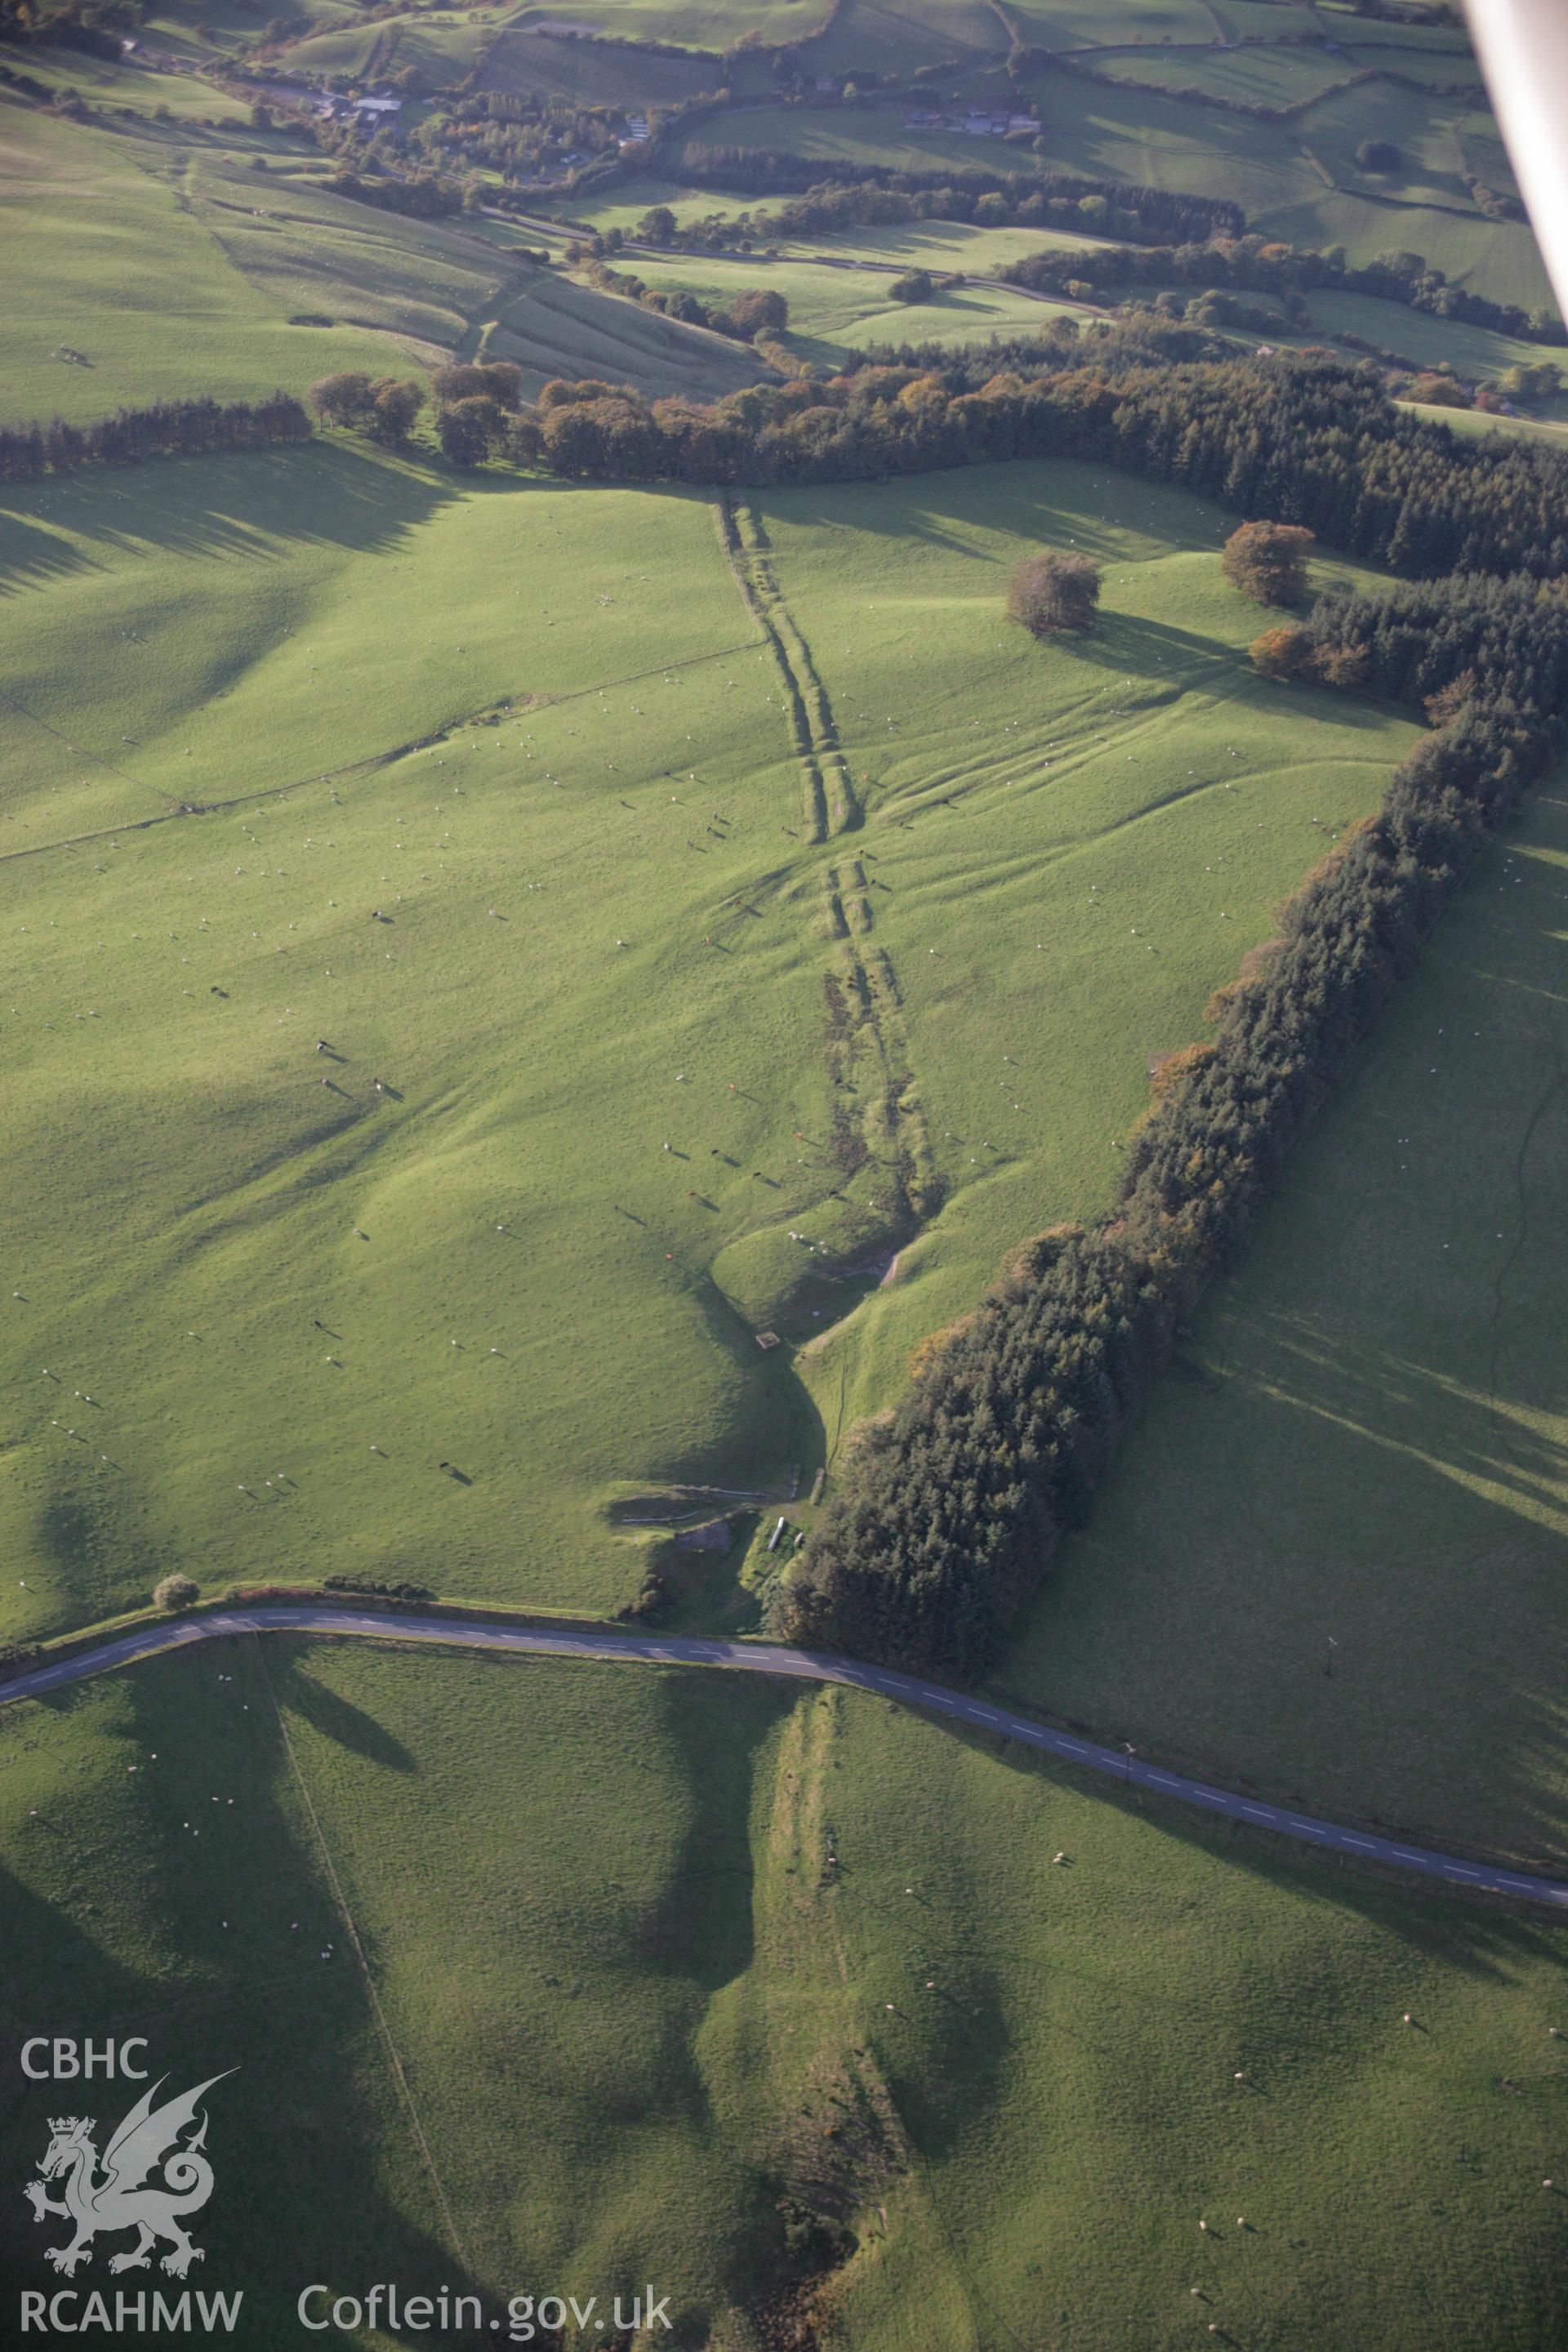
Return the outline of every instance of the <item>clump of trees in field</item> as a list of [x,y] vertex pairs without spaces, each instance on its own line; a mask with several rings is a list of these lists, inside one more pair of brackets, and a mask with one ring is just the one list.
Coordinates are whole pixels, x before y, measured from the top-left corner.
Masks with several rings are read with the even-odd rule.
[[1496,390],[1507,399],[1521,402],[1528,405],[1536,405],[1556,397],[1562,390],[1562,371],[1556,363],[1549,362],[1514,363],[1497,379]]
[[334,1573],[322,1578],[324,1591],[413,1602],[428,1602],[437,1597],[431,1589],[410,1581],[391,1581],[352,1573]]
[[1226,541],[1222,557],[1222,572],[1233,586],[1260,604],[1291,607],[1301,601],[1307,586],[1306,560],[1315,534],[1301,526],[1258,520],[1242,525]]
[[408,440],[429,395],[435,399],[437,441],[448,461],[468,469],[504,451],[517,463],[531,463],[537,453],[537,435],[530,422],[518,439],[524,375],[519,363],[505,361],[451,363],[434,372],[427,388],[414,380],[375,379],[352,371],[325,377],[310,387],[308,398],[314,412],[328,425],[360,429],[386,446],[402,446]]
[[431,390],[442,407],[472,397],[489,397],[505,409],[515,411],[521,405],[523,376],[520,364],[503,360],[477,362],[454,362],[437,371],[431,378]]
[[1084,631],[1091,626],[1102,588],[1100,569],[1089,557],[1068,551],[1047,551],[1023,560],[1011,575],[1005,599],[1007,616],[1039,638],[1061,631]]
[[737,341],[749,342],[781,333],[788,324],[788,299],[774,289],[752,289],[738,293],[727,305],[715,307],[687,289],[656,290],[634,272],[618,269],[573,246],[567,246],[567,258],[582,262],[590,281],[597,289],[637,301],[644,308],[683,322],[704,327]]
[[0,428],[0,480],[26,480],[94,463],[130,464],[166,456],[242,450],[309,440],[311,431],[310,418],[298,398],[279,391],[263,401],[220,404],[207,397],[161,402],[138,409],[121,409],[113,415],[83,427],[58,419]]
[[[1529,713],[1552,712],[1568,703],[1568,591],[1557,582],[1547,586],[1529,577],[1458,573],[1359,591],[1337,584],[1319,596],[1307,621],[1268,631],[1252,647],[1252,659],[1263,673],[1280,679],[1304,678],[1366,692],[1441,719],[1492,691],[1479,682],[1505,678],[1510,699]],[[1458,682],[1464,689],[1458,706],[1449,699]]]
[[453,364],[437,371],[431,381],[437,405],[437,436],[443,454],[451,462],[468,469],[484,461],[505,446],[521,401],[522,372],[518,364],[507,361]]
[[10,43],[58,47],[117,63],[121,57],[121,32],[140,26],[142,11],[138,0],[106,0],[106,5],[84,5],[82,0],[11,0],[0,12],[0,37]]
[[930,273],[922,269],[915,268],[903,273],[893,280],[887,290],[893,299],[907,305],[922,305],[931,302],[935,292],[935,282]]
[[416,379],[373,378],[365,373],[342,372],[319,380],[310,387],[306,396],[310,407],[324,424],[346,427],[358,427],[386,446],[401,447],[410,439],[426,399],[426,387]]
[[153,1599],[155,1606],[171,1613],[190,1607],[199,1597],[200,1586],[186,1574],[173,1571],[161,1579],[153,1589]]
[[347,166],[339,169],[328,184],[332,194],[413,218],[433,219],[460,212],[465,208],[465,190],[461,184],[432,171],[419,171],[411,174],[392,176]]

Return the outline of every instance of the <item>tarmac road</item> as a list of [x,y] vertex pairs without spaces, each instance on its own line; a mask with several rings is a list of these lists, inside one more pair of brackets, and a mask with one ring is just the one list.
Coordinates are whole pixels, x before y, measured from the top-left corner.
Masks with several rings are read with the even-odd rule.
[[1010,1739],[1143,1790],[1340,1853],[1478,1891],[1509,1895],[1568,1911],[1568,1883],[1363,1832],[1209,1785],[1155,1765],[1123,1748],[1106,1748],[969,1694],[869,1664],[756,1641],[521,1624],[505,1622],[363,1612],[324,1604],[269,1604],[157,1622],[0,1682],[0,1706],[47,1693],[149,1657],[205,1641],[278,1631],[531,1654],[721,1668],[864,1688],[918,1711]]

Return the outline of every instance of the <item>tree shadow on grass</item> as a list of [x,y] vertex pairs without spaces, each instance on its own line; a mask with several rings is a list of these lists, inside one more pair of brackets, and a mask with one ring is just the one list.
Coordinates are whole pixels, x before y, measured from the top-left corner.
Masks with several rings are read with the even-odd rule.
[[300,1716],[320,1735],[373,1763],[405,1774],[417,1770],[416,1759],[400,1741],[381,1724],[310,1673],[308,1646],[291,1642],[268,1651],[272,1678],[279,1706]]
[[753,1863],[750,1830],[759,1750],[797,1699],[795,1690],[767,1683],[748,1691],[740,1704],[728,1677],[693,1670],[659,1674],[658,1706],[690,1805],[678,1855],[668,1872],[664,1899],[642,1923],[641,1942],[647,1956],[666,1970],[686,1977],[710,1996],[745,1972],[754,1962]]
[[[787,1453],[793,1453],[797,1467],[811,1473],[826,1457],[826,1434],[819,1410],[784,1349],[759,1349],[756,1334],[717,1285],[705,1275],[696,1286],[692,1295],[713,1348],[728,1360],[738,1379],[751,1394],[765,1402],[774,1450],[773,1469],[782,1467]],[[710,1480],[718,1475],[711,1462],[665,1469],[666,1477]],[[751,1488],[760,1483],[754,1464],[743,1477],[737,1470],[732,1482]]]
[[1022,1654],[998,1681],[1103,1738],[1132,1738],[1149,1759],[1341,1821],[1441,1846],[1479,1849],[1559,1872],[1568,1855],[1568,1543],[1562,1533],[1568,1507],[1560,1444],[1536,1420],[1568,1410],[1563,1388],[1521,1396],[1451,1380],[1370,1339],[1254,1305],[1227,1348],[1203,1320],[1194,1362],[1205,1379],[1165,1375],[1084,1531],[1071,1539],[1022,1628]]
[[[346,438],[285,448],[154,459],[137,467],[89,467],[7,492],[8,512],[0,522],[0,591],[22,585],[47,562],[53,576],[94,568],[96,550],[106,561],[143,559],[150,549],[191,557],[276,563],[284,557],[279,542],[386,552],[465,490],[462,479],[432,467],[382,462]],[[47,557],[39,549],[39,520],[75,535],[74,541],[56,540]],[[16,557],[11,548],[18,530],[24,534]]]
[[[1217,1817],[1145,1790],[1123,1788],[1112,1776],[1081,1772],[1012,1742],[999,1759],[1008,1769],[1095,1798],[1140,1822],[1151,1834],[1192,1847],[1221,1865],[1239,1869],[1302,1898],[1347,1909],[1394,1933],[1424,1955],[1457,1965],[1468,1974],[1507,1980],[1522,1961],[1541,1961],[1561,1968],[1568,1955],[1568,1924],[1562,1914],[1527,1902],[1405,1879],[1395,1871],[1335,1853],[1321,1852],[1249,1823]],[[958,1726],[952,1735],[995,1758],[997,1738]]]
[[[488,498],[530,499],[602,495],[606,486],[525,476],[497,469],[458,470],[418,451],[390,459],[351,435],[323,435],[296,446],[153,459],[132,467],[94,466],[0,489],[0,596],[146,554],[150,549],[189,557],[279,564],[293,546],[333,548],[354,553],[390,553],[447,505]],[[637,494],[650,499],[686,499],[691,494],[675,485],[644,485]]]
[[1070,1538],[1022,1627],[1001,1679],[1102,1738],[1131,1737],[1147,1758],[1331,1817],[1562,1874],[1568,1848],[1568,1276],[1559,1246],[1568,1162],[1568,943],[1562,928],[1568,804],[1548,793],[1483,864],[1429,948],[1427,967],[1390,1006],[1259,1219],[1245,1261],[1205,1301],[1184,1349],[1187,1375],[1159,1381],[1102,1487],[1087,1529]]
[[[144,2035],[150,2082],[167,2076],[167,2095],[222,2075],[204,2102],[216,2187],[191,2230],[205,2258],[184,2284],[245,2297],[231,2342],[243,2352],[268,2352],[297,2332],[296,2298],[311,2281],[359,2294],[370,2279],[396,2278],[406,2293],[478,2292],[444,2233],[430,2179],[388,2066],[363,1973],[352,1958],[247,1648],[228,1643],[5,1713],[0,1746],[56,1751],[27,1761],[39,1811],[6,1833],[14,1866],[0,1867],[6,1964],[0,1977],[0,2025],[14,2050],[30,2033],[101,2042]],[[146,2084],[126,2079],[28,2083],[13,2066],[0,2098],[0,2159],[16,2185],[36,2176],[54,2112],[84,2110],[98,2118],[98,2151]],[[19,2195],[0,2201],[0,2266],[10,2282],[49,2291],[62,2283],[44,2263],[44,2247],[61,2242],[62,2223],[36,2224]],[[196,1845],[181,1823],[197,1811],[191,1783],[238,1777],[242,1811]],[[123,2234],[101,2240],[78,2286],[110,2290],[106,2260],[130,2246]],[[178,2295],[180,2285],[156,2270],[119,2282]],[[473,2337],[437,2330],[420,2340],[454,2347]]]
[[[858,533],[944,549],[964,556],[974,567],[977,581],[989,571],[1001,598],[1005,571],[1027,549],[1015,541],[977,547],[973,537],[976,522],[992,523],[1045,549],[1069,550],[1120,563],[1130,560],[1126,534],[1153,542],[1150,553],[1216,553],[1228,519],[1179,486],[1153,482],[1091,459],[1047,455],[868,481],[759,491],[764,512],[774,499],[785,499],[791,524],[840,531],[847,520]],[[1066,506],[1052,483],[1085,492],[1084,504]],[[792,584],[787,575],[782,583],[787,598]]]
[[1173,688],[1190,690],[1194,665],[1206,666],[1204,690],[1218,698],[1254,702],[1269,698],[1275,716],[1287,717],[1293,707],[1298,721],[1327,718],[1340,730],[1385,733],[1390,708],[1325,687],[1292,685],[1285,689],[1264,681],[1248,663],[1246,653],[1223,640],[1166,623],[1101,608],[1092,629],[1082,633],[1063,633],[1048,639],[1051,649],[1121,679],[1135,675],[1152,681],[1163,667]]

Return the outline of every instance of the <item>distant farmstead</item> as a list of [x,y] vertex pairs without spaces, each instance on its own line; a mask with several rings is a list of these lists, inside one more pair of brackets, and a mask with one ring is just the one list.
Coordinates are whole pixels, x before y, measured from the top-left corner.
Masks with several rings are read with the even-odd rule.
[[384,122],[390,122],[402,109],[404,101],[398,98],[384,96],[353,99],[340,96],[328,96],[320,101],[316,110],[319,118],[337,121],[354,121],[362,127],[377,127]]

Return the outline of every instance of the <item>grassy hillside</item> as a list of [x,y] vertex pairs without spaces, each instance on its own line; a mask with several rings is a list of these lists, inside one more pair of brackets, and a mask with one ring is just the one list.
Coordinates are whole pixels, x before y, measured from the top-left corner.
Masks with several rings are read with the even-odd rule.
[[[1394,247],[1418,250],[1456,281],[1530,308],[1553,299],[1527,224],[1486,217],[1475,205],[1462,173],[1468,168],[1505,193],[1514,185],[1491,116],[1447,87],[1479,85],[1474,58],[1452,47],[1363,55],[1342,43],[1340,58],[1294,46],[1222,49],[1210,29],[1207,47],[1102,48],[1091,57],[1096,69],[1117,77],[1111,85],[1047,70],[1027,85],[1040,112],[1047,169],[1237,200],[1253,228],[1308,247],[1342,244],[1358,264]],[[862,160],[904,170],[952,166],[1026,169],[1034,158],[994,141],[905,126],[906,101],[895,97],[874,104],[742,107],[700,121],[687,142],[689,151],[720,144],[790,151],[832,163]],[[1289,107],[1311,100],[1302,113],[1277,123],[1173,93],[1192,88],[1231,101]],[[1279,45],[1313,24],[1306,13],[1272,5],[1253,11],[1265,39]],[[1356,162],[1356,150],[1369,137],[1394,141],[1404,160],[1394,174],[1369,174]],[[1410,73],[1428,88],[1353,79],[1368,69]],[[943,101],[993,94],[962,82],[935,91]]]
[[[893,230],[866,231],[848,238],[805,240],[777,260],[693,255],[659,259],[639,250],[626,263],[648,286],[664,291],[687,290],[720,310],[742,289],[763,285],[783,294],[790,306],[786,345],[800,356],[833,369],[869,346],[982,343],[993,337],[1027,335],[1064,313],[1085,321],[1121,299],[1148,302],[1162,289],[1155,282],[1107,290],[1103,303],[1051,302],[988,279],[1016,257],[1041,250],[1038,232],[973,229],[942,223]],[[1366,295],[1315,291],[1302,318],[1281,342],[1321,344],[1342,333],[1417,367],[1449,367],[1467,382],[1497,382],[1511,368],[1553,359],[1552,347]],[[904,268],[958,274],[966,283],[938,288],[931,301],[910,305],[892,298],[892,279]],[[1238,331],[1233,340],[1249,352],[1257,342],[1256,331]],[[1555,397],[1543,404],[1550,416],[1565,404]],[[1190,301],[1194,289],[1178,286],[1173,289]],[[554,294],[559,281],[543,281],[542,289]]]
[[[1019,1236],[1103,1200],[1152,1054],[1177,1044],[1333,824],[1373,804],[1409,730],[1376,710],[1263,686],[1244,658],[1257,612],[1218,582],[1219,516],[1182,496],[1050,463],[770,498],[742,515],[746,582],[786,631],[789,678],[757,636],[704,495],[475,479],[327,442],[303,453],[67,478],[7,499],[12,593],[0,897],[16,1290],[0,1338],[16,1447],[5,1507],[17,1630],[58,1626],[133,1601],[176,1558],[208,1578],[353,1567],[479,1592],[613,1606],[641,1571],[603,1516],[614,1497],[670,1477],[767,1488],[823,1459],[852,1415],[896,1389],[910,1346],[972,1301]],[[1006,571],[1028,547],[1076,541],[1106,562],[1106,619],[1093,639],[1043,649],[1001,620]],[[830,1330],[945,1194],[899,1273],[799,1376],[793,1350]],[[785,701],[798,692],[815,717],[811,761],[793,750]],[[132,830],[185,801],[233,807]]]
[[[222,165],[195,166],[175,149],[8,108],[0,113],[0,209],[11,257],[1,335],[8,417],[60,414],[79,423],[104,415],[119,406],[199,392],[233,399],[301,385],[332,368],[405,368],[417,357],[408,341],[347,324],[315,329],[289,324],[293,287],[279,300],[234,265],[193,184],[226,179]],[[432,319],[416,313],[406,323],[415,334],[431,332]],[[247,203],[266,204],[259,181],[247,183]],[[223,192],[237,202],[233,182]]]
[[369,24],[353,18],[289,45],[276,59],[286,70],[318,76],[357,76],[378,79],[408,73],[412,95],[427,96],[463,82],[475,69],[482,51],[496,37],[494,17],[489,11],[442,22],[423,12],[405,17],[384,18]]
[[[878,938],[887,938],[902,986],[910,1054],[950,1198],[937,1223],[901,1254],[895,1276],[807,1357],[807,1374],[832,1432],[897,1395],[914,1344],[972,1303],[1016,1238],[1092,1209],[1113,1184],[1122,1136],[1145,1102],[1148,1063],[1189,1035],[1190,1011],[1266,926],[1270,905],[1334,830],[1375,802],[1411,735],[1401,719],[1322,694],[1281,704],[1244,661],[1258,612],[1220,582],[1215,550],[1227,525],[1188,499],[1091,468],[1002,468],[889,491],[847,486],[825,492],[773,493],[761,502],[780,584],[816,656],[841,726],[858,730],[877,816],[867,835]],[[1029,540],[1079,547],[1105,564],[1106,626],[1095,638],[1041,654],[1005,628],[975,590]],[[879,532],[881,554],[869,572],[860,548]]]
[[[139,130],[155,122],[189,134],[241,128],[248,117],[248,106],[243,100],[193,71],[156,71],[137,61],[100,58],[79,50],[30,46],[17,64],[56,101],[84,110],[81,119],[119,120]],[[7,93],[6,116],[21,105]]]
[[[1460,181],[1453,130],[1461,110],[1448,101],[1445,121],[1433,114],[1443,103],[1379,85],[1332,102],[1342,121],[1323,109],[1298,126],[1269,125],[1151,91],[1054,77],[1038,85],[1048,168],[1200,194],[1228,194],[1242,205],[1251,226],[1302,245],[1343,244],[1357,262],[1394,246],[1418,249],[1458,281],[1471,278],[1485,256],[1493,295],[1530,303],[1551,299],[1530,232],[1522,223],[1491,222],[1472,206]],[[705,120],[688,144],[781,148],[830,161],[860,159],[903,169],[956,166],[1016,168],[1020,159],[1000,142],[904,126],[900,109],[879,108],[748,108]],[[1414,136],[1421,142],[1408,194],[1386,189],[1354,168],[1352,149],[1368,135]],[[1449,161],[1440,169],[1435,154],[1444,149]]]
[[[789,2233],[847,2256],[817,2300],[821,2341],[886,2352],[925,2342],[975,2352],[1011,2341],[1180,2346],[1215,2321],[1231,2341],[1316,2352],[1330,2311],[1335,2344],[1415,2352],[1539,2352],[1564,2318],[1552,2172],[1567,2074],[1552,2041],[1563,1939],[1550,1927],[1373,1882],[1097,1792],[847,1693],[802,1696],[704,1675],[284,1646],[169,1660],[0,1720],[10,1966],[1,1998],[8,2032],[37,2028],[37,1987],[54,1989],[49,2015],[80,2034],[142,2032],[174,2088],[238,2065],[207,2100],[216,2189],[197,2227],[203,2287],[245,2287],[241,2352],[268,2352],[290,2330],[300,2285],[477,2284],[493,2313],[519,2288],[605,2294],[654,2280],[684,2340],[757,2352],[760,2313],[789,2273]],[[26,2180],[43,2151],[50,2086],[13,2088],[3,2126],[10,2177]],[[17,2197],[0,2216],[8,2276],[46,2283],[40,2231]],[[99,2084],[89,2103],[107,2127],[126,2102]]]
[[552,38],[520,26],[502,33],[491,41],[476,85],[479,89],[516,95],[532,93],[586,106],[639,107],[677,102],[721,86],[721,68],[716,58],[637,50],[605,44]]
[[895,299],[889,290],[898,269],[858,269],[791,259],[770,265],[705,261],[700,256],[661,263],[638,254],[630,265],[648,287],[662,291],[690,291],[719,311],[742,289],[762,286],[784,295],[790,308],[785,344],[798,355],[828,367],[841,365],[848,353],[874,344],[935,341],[966,344],[1001,336],[1032,333],[1073,305],[1046,302],[1019,289],[977,285],[939,289],[929,302],[910,305]]
[[939,65],[964,75],[994,68],[1006,43],[997,11],[984,0],[843,0],[826,33],[806,52],[813,70],[831,74],[864,73],[868,69],[885,78],[899,75],[908,83],[921,67]]
[[[826,254],[977,276],[994,275],[1008,263],[1039,251],[1047,238],[1039,229],[992,228],[941,220],[922,220],[896,226],[858,228],[838,236],[819,233],[778,240],[783,257],[800,263]],[[615,226],[634,239],[637,222],[655,205],[666,205],[682,226],[707,217],[732,218],[742,208],[743,199],[721,192],[694,190],[652,179],[626,183],[599,199],[574,204],[574,217],[605,232]],[[760,254],[726,258],[701,254],[689,257],[689,267],[722,269],[728,281],[737,270],[760,272],[772,268]],[[1048,240],[1052,247],[1100,244],[1102,240],[1051,230]],[[638,272],[647,256],[637,256]],[[769,209],[763,199],[756,208]]]
[[418,373],[485,341],[489,355],[518,360],[532,391],[552,375],[608,374],[660,393],[680,388],[710,398],[754,378],[761,365],[748,352],[544,274],[516,256],[529,236],[503,225],[416,222],[334,195],[303,167],[299,147],[247,131],[193,141],[163,126],[87,128],[18,109],[0,110],[0,212],[16,256],[0,335],[10,417],[58,413],[79,423],[143,401],[201,393],[231,399],[304,385],[339,367]]
[[[1245,653],[1262,619],[1219,572],[1232,517],[1173,490],[1060,461],[735,497],[471,472],[330,435],[300,449],[71,474],[0,493],[0,1175],[9,1278],[0,1288],[0,1636],[39,1637],[139,1603],[175,1567],[212,1589],[352,1572],[473,1599],[609,1612],[637,1594],[668,1489],[731,1518],[730,1549],[677,1565],[677,1623],[755,1623],[764,1530],[905,1384],[913,1350],[976,1300],[1022,1237],[1106,1206],[1150,1081],[1307,867],[1380,797],[1413,730],[1386,708],[1258,678]],[[1198,2336],[1248,2352],[1544,2352],[1568,2331],[1561,2252],[1568,1934],[1550,1918],[1392,1884],[840,1692],[679,1671],[275,1640],[205,1648],[0,1714],[6,2033],[146,2034],[155,2072],[214,2088],[200,2287],[246,2291],[238,2352],[279,2352],[307,2281],[512,2294],[655,2292],[696,2352],[1174,2352]],[[1563,1133],[1568,802],[1553,788],[1492,856],[1301,1151],[1247,1263],[1211,1298],[998,1679],[1011,1694],[1230,1781],[1563,1864]],[[750,380],[755,356],[521,259],[538,231],[471,218],[417,225],[330,194],[327,163],[202,78],[44,58],[87,122],[0,106],[0,217],[14,261],[0,339],[12,415],[425,367],[455,352],[703,396]],[[1314,0],[844,0],[807,68],[997,95],[1006,32],[1123,75],[1115,89],[1043,72],[1048,164],[1238,196],[1257,224],[1310,243],[1418,247],[1486,292],[1540,298],[1530,233],[1474,208],[1461,170],[1505,185],[1489,117],[1386,82],[1340,89],[1367,62],[1462,79],[1464,37]],[[280,66],[452,84],[489,49],[488,87],[629,106],[715,83],[735,38],[809,37],[819,0],[595,0],[556,20],[701,47],[695,58],[543,39],[531,8],[383,18],[310,0]],[[973,283],[911,310],[847,258],[989,277],[1044,237],[926,223],[754,261],[633,261],[658,286],[778,285],[805,355],[1036,326],[1049,307]],[[1033,163],[1028,150],[904,131],[900,96],[879,107],[737,106],[694,134],[889,162]],[[1010,569],[1040,546],[1088,551],[1105,572],[1095,632],[1040,645],[1003,620]],[[1320,299],[1312,326],[1490,374],[1538,349],[1351,297]],[[224,0],[150,18],[148,44],[214,69],[266,22]],[[32,2178],[63,2092],[14,2076],[0,2114],[7,2179]],[[628,229],[653,201],[706,214],[743,201],[629,174],[583,216]],[[44,2231],[15,2192],[0,2202],[0,2266],[45,2287]],[[1168,78],[1226,99],[1314,102],[1288,127],[1162,93]],[[1403,176],[1370,181],[1354,148],[1396,134]],[[370,2352],[434,2335],[335,2334]],[[90,2085],[105,2132],[129,2102]]]
[[1006,0],[1005,14],[1021,39],[1036,45],[1064,50],[1100,48],[1113,39],[1118,48],[1143,43],[1209,44],[1221,37],[1220,19],[1205,0],[1131,0],[1112,17],[1088,0]]
[[1310,299],[1310,317],[1317,333],[1351,331],[1380,349],[1386,348],[1425,366],[1448,362],[1466,379],[1496,379],[1514,365],[1533,365],[1557,356],[1547,347],[1455,320],[1447,320],[1366,296],[1340,292],[1315,292]]
[[1564,1539],[1567,1530],[1562,1226],[1566,1036],[1562,984],[1568,918],[1568,803],[1550,787],[1476,877],[1298,1158],[1247,1259],[1200,1313],[1196,1338],[1126,1447],[1088,1534],[1072,1544],[1006,1677],[1061,1710],[1108,1724],[1156,1749],[1350,1811],[1532,1856],[1568,1852],[1568,1805],[1559,1735]]
[[523,370],[525,396],[533,397],[546,379],[590,376],[635,385],[649,393],[715,399],[768,373],[765,363],[748,346],[706,331],[689,328],[628,300],[606,295],[559,276],[526,268],[493,306],[494,319],[482,329],[480,357],[515,361]]
[[792,41],[807,37],[819,26],[826,12],[826,0],[819,7],[814,0],[586,0],[580,8],[574,0],[569,10],[537,12],[547,21],[590,28],[619,38],[667,42],[695,48],[724,50],[752,33],[767,41]]

